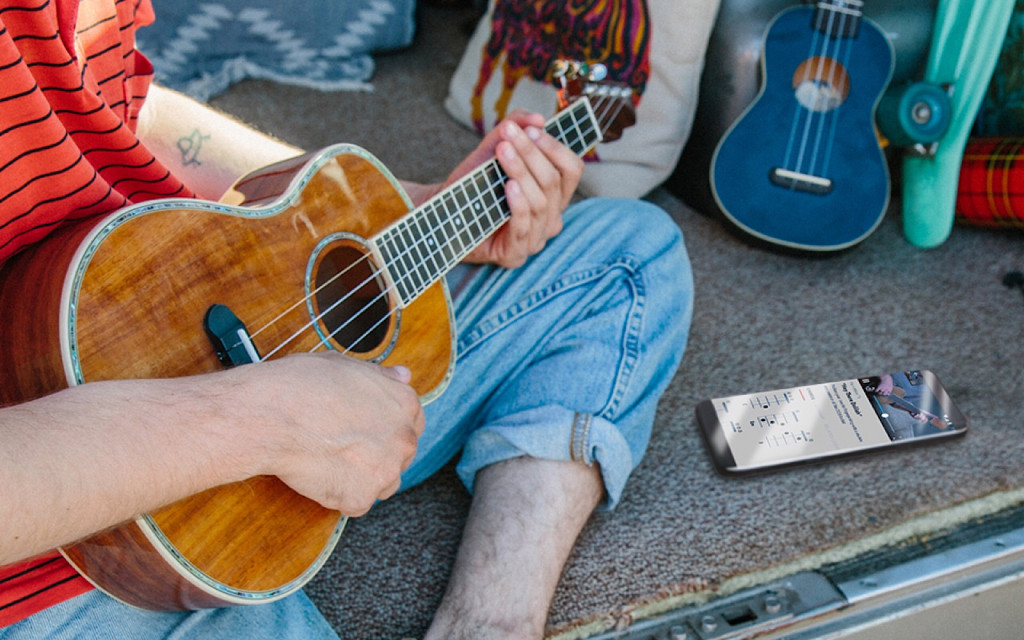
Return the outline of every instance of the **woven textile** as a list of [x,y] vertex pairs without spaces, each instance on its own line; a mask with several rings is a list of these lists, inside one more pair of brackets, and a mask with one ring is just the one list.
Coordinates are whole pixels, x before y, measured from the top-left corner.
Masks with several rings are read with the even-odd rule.
[[286,4],[275,0],[223,0],[208,2],[182,0],[158,5],[156,24],[137,33],[138,46],[153,62],[157,81],[202,100],[210,99],[241,79],[257,78],[327,90],[365,87],[374,70],[373,52],[402,48],[410,44],[414,33],[415,0],[320,0]]

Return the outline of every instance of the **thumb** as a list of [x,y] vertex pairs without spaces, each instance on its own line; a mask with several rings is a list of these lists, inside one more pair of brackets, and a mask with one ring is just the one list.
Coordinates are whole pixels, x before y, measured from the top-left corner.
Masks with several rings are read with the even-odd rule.
[[402,365],[391,366],[383,367],[383,372],[389,377],[405,384],[410,384],[412,376],[410,369]]

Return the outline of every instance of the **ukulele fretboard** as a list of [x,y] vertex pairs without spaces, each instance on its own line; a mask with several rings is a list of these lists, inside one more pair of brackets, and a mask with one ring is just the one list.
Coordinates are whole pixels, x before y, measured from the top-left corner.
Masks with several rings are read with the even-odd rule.
[[[507,176],[493,158],[377,235],[373,242],[382,259],[382,266],[389,275],[401,306],[405,307],[443,276],[506,221],[509,215],[504,189]],[[580,99],[571,104],[545,124],[546,131],[581,156],[601,140],[602,134],[589,99]]]

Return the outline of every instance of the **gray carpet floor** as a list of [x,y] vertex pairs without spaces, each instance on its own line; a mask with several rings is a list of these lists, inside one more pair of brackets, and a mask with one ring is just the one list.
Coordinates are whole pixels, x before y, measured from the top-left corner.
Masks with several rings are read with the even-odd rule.
[[[581,638],[670,608],[851,555],[1016,504],[1024,498],[1024,295],[1000,282],[1007,273],[1024,269],[1024,233],[957,227],[944,245],[927,251],[914,248],[902,238],[897,198],[878,230],[852,250],[820,257],[792,256],[755,247],[734,235],[719,218],[696,211],[663,189],[649,198],[667,209],[684,231],[696,278],[696,306],[689,346],[681,370],[662,399],[649,452],[627,487],[621,506],[614,513],[597,515],[588,524],[566,568],[549,616],[549,635]],[[955,442],[742,479],[723,478],[714,471],[695,424],[694,405],[706,397],[907,369],[935,370],[973,423],[968,437]],[[434,8],[425,11],[413,49],[379,57],[373,92],[326,93],[258,81],[242,82],[212,103],[290,142],[311,148],[342,140],[366,146],[401,178],[437,181],[478,139],[446,116],[442,102],[466,37],[463,27],[472,11]],[[442,596],[470,499],[449,468],[427,483],[389,501],[349,525],[336,553],[307,590],[344,639],[420,637]]]

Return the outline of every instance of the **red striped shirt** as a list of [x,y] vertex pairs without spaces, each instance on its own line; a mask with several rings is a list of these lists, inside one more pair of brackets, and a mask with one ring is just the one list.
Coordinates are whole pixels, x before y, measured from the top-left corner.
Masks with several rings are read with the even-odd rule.
[[43,609],[90,590],[92,586],[81,576],[57,553],[55,552],[0,569],[0,628],[13,624]]
[[135,28],[153,21],[149,0],[41,0],[0,0],[0,85],[5,93],[0,99],[0,264],[15,252],[43,238],[61,224],[109,212],[127,204],[157,197],[193,195],[140,143],[133,130],[152,76],[152,66],[134,47]]
[[[193,195],[138,141],[135,132],[137,118],[152,77],[152,66],[134,47],[136,27],[150,23],[154,17],[148,0],[0,0],[0,167],[0,267],[9,256],[41,240],[60,225],[109,212],[127,204],[157,197]],[[57,552],[0,569],[0,628],[92,588]]]

